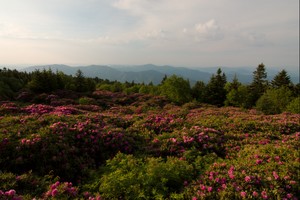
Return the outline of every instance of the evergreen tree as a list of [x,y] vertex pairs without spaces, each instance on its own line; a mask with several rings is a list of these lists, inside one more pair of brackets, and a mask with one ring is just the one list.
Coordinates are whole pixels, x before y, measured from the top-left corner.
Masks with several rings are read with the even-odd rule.
[[224,102],[226,98],[226,93],[225,86],[227,81],[226,80],[226,76],[223,72],[222,74],[222,70],[219,68],[216,75],[212,75],[211,79],[210,80],[207,85],[205,94],[206,98],[205,101],[210,104],[219,106],[219,107],[224,105]]
[[227,92],[225,104],[227,106],[242,106],[242,102],[244,99],[244,93],[241,87],[242,85],[238,80],[237,76],[235,75],[232,82],[225,85],[225,88]]
[[166,74],[165,74],[160,84],[161,85],[166,81],[168,77],[167,76]]
[[255,71],[253,73],[253,80],[249,87],[249,94],[247,100],[247,107],[251,107],[255,105],[257,100],[263,95],[267,88],[268,84],[267,77],[267,73],[265,67],[266,66],[262,63],[260,64],[259,64]]
[[78,92],[84,92],[86,90],[85,83],[85,79],[82,71],[80,69],[78,70],[77,71],[75,75],[75,90]]
[[273,79],[271,83],[272,87],[275,88],[279,88],[283,86],[288,87],[290,87],[292,84],[290,78],[290,77],[285,70],[283,70],[279,72]]
[[203,81],[197,81],[195,85],[192,88],[192,97],[198,101],[199,102],[204,102],[205,96],[206,85],[205,84]]
[[12,70],[5,68],[1,69],[0,70],[0,99],[6,99],[4,100],[12,99],[16,96],[17,92],[18,92],[25,87],[30,78],[28,74],[25,72],[19,72],[16,70]]
[[47,85],[45,85],[44,78],[42,74],[39,70],[37,70],[32,73],[32,78],[30,82],[28,82],[28,88],[34,92],[44,92],[46,86],[47,88]]
[[297,85],[293,85],[292,90],[294,98],[295,97],[299,97],[300,95],[300,83],[295,84]]

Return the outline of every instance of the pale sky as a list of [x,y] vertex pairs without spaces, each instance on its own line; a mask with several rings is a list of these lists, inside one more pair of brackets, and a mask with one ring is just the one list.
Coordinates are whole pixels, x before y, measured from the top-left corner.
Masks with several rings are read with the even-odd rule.
[[79,65],[102,64],[121,64],[134,65],[151,63],[161,65],[205,67],[212,66],[256,66],[262,62],[268,67],[276,67],[296,70],[299,66],[299,0],[159,0],[0,0],[0,64],[14,65],[25,64],[60,64]]

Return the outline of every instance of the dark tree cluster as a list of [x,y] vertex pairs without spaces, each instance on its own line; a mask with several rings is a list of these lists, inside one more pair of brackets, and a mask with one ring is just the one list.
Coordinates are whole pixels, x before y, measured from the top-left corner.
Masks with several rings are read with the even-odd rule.
[[84,77],[83,71],[78,70],[75,76],[67,75],[59,71],[54,72],[50,69],[41,71],[38,70],[31,73],[19,72],[16,70],[0,69],[0,100],[15,99],[18,94],[25,90],[38,94],[45,93],[51,93],[60,90],[68,90],[80,93],[89,93],[95,90],[105,90],[113,92],[123,92],[127,94],[139,93],[165,96],[171,101],[179,105],[193,101],[200,103],[211,104],[219,107],[224,106],[232,106],[246,108],[256,108],[267,114],[274,114],[286,111],[300,113],[300,100],[299,96],[300,88],[300,84],[293,85],[286,70],[281,70],[269,83],[265,66],[262,62],[253,73],[253,81],[248,85],[240,83],[236,75],[231,82],[228,82],[225,73],[219,68],[216,73],[212,75],[208,83],[199,80],[191,87],[189,80],[173,75],[169,77],[166,74],[159,85],[129,82],[122,83],[118,81],[112,81],[95,78],[90,78]]

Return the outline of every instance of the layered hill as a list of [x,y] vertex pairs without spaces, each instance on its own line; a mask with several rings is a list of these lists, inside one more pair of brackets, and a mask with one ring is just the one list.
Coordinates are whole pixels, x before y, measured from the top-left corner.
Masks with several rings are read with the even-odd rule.
[[[75,75],[78,70],[81,70],[86,77],[97,77],[103,79],[107,79],[111,81],[130,82],[143,83],[147,84],[151,82],[154,84],[159,84],[165,75],[170,76],[174,74],[182,77],[189,80],[192,85],[197,81],[202,81],[206,83],[210,80],[212,74],[216,73],[218,67],[208,68],[200,68],[194,69],[183,67],[163,66],[159,66],[151,64],[130,66],[126,65],[100,65],[78,66],[74,67],[66,65],[54,64],[52,65],[44,65],[34,66],[28,67],[23,69],[23,71],[31,72],[37,70],[50,69],[53,71],[61,71],[69,75]],[[255,68],[245,67],[241,68],[225,67],[221,67],[222,71],[226,74],[228,82],[231,81],[236,74],[240,82],[245,83],[250,83],[252,80],[252,74]],[[267,71],[268,75],[268,79],[271,80],[279,72],[275,70],[269,69]],[[291,80],[295,83],[299,83],[299,77],[292,72]]]

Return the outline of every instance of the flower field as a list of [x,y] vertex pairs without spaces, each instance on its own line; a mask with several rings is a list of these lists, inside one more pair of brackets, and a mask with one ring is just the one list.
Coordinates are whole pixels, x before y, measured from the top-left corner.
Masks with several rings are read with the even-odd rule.
[[[160,97],[138,94],[127,95],[120,93],[97,91],[87,99],[89,103],[80,104],[75,100],[61,99],[51,95],[39,104],[30,104],[14,102],[2,102],[0,106],[0,199],[144,199],[300,199],[299,179],[300,165],[299,150],[300,128],[300,115],[287,113],[275,115],[264,115],[254,110],[244,110],[232,107],[219,108],[191,103],[181,106],[177,106]],[[63,104],[66,102],[74,102],[71,104]]]

